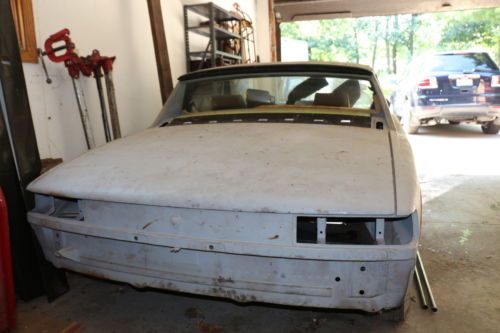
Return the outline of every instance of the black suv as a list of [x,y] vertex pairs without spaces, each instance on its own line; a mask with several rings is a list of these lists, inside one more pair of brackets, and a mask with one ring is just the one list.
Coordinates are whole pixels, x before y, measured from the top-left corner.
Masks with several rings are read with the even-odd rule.
[[498,67],[488,54],[484,52],[475,52],[462,51],[458,52],[446,52],[424,57],[416,61],[400,83],[391,97],[393,112],[401,119],[401,123],[407,132],[411,134],[417,133],[420,126],[429,126],[441,123],[456,124],[461,122],[476,123],[481,125],[482,131],[486,134],[497,134],[500,129],[500,71]]

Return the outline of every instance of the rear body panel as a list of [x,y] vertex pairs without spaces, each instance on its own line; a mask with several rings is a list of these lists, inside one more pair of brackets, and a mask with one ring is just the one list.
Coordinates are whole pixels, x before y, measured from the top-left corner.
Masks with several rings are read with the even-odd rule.
[[[152,128],[95,149],[74,160],[53,169],[29,185],[29,190],[36,193],[36,208],[30,212],[28,218],[42,246],[46,258],[58,267],[129,283],[139,287],[150,287],[229,298],[242,302],[256,301],[290,305],[364,310],[370,313],[403,305],[413,273],[421,225],[421,196],[410,145],[389,110],[371,70],[365,67],[336,64],[270,64],[216,69],[191,73],[183,77]],[[297,123],[277,122],[270,111],[265,122],[217,118],[223,123],[208,122],[195,114],[186,121],[182,107],[184,81],[208,80],[238,74],[266,76],[268,71],[279,72],[340,73],[343,77],[353,75],[373,83],[368,95],[371,99],[361,115],[348,103],[350,110],[336,109],[341,125],[336,124],[335,117],[323,117],[320,113],[326,111],[315,105],[299,115],[302,121]],[[313,123],[307,123],[306,115],[313,116]]]
[[45,257],[57,266],[98,277],[127,282],[139,287],[147,286],[184,292],[230,298],[240,302],[256,301],[292,305],[332,308],[357,309],[372,312],[397,307],[403,298],[414,268],[419,224],[417,217],[410,221],[415,232],[408,244],[396,245],[302,244],[296,241],[295,223],[297,216],[292,214],[258,213],[243,213],[138,205],[82,200],[80,204],[83,220],[72,218],[43,209],[44,205],[39,203],[39,210],[29,213],[29,219],[44,250]]
[[[420,230],[420,193],[410,146],[402,131],[342,127],[333,125],[243,124],[209,124],[202,131],[196,125],[167,127],[149,130],[135,137],[126,138],[91,152],[82,157],[53,170],[30,185],[30,189],[38,193],[36,208],[28,216],[48,260],[58,267],[132,284],[139,287],[152,287],[229,298],[242,302],[256,301],[290,305],[364,310],[370,312],[398,307],[404,298],[413,272]],[[346,228],[346,233],[339,232],[333,242],[328,239],[329,224],[340,230],[339,221],[353,221],[369,233],[369,241],[362,243],[353,235],[359,228]],[[300,218],[312,219],[316,229],[312,242],[301,239]],[[201,136],[212,143],[207,151],[197,150],[195,142]],[[240,148],[223,152],[217,146],[227,146],[226,141]],[[170,156],[179,156],[182,150],[185,161],[169,162]],[[261,135],[245,136],[246,127]],[[370,151],[356,150],[361,141]],[[240,176],[232,171],[249,170]],[[244,144],[251,136],[253,144]],[[304,154],[292,150],[298,146]]]

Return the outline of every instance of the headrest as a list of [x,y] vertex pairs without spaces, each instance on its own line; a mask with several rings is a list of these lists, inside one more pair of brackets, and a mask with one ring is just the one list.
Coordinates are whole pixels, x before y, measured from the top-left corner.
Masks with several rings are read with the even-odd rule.
[[248,108],[252,108],[261,105],[267,105],[274,104],[274,97],[270,95],[269,91],[264,90],[254,89],[247,89],[247,106]]
[[331,93],[319,93],[315,94],[314,105],[334,106],[343,107],[352,107],[358,100],[361,94],[361,90],[359,80],[351,79],[346,81],[340,85]]
[[244,108],[246,107],[244,99],[242,95],[224,95],[222,96],[213,96],[212,99],[212,110],[237,109],[240,108]]
[[295,104],[298,101],[308,96],[324,87],[328,86],[328,81],[322,77],[310,77],[299,84],[293,88],[291,92],[288,95],[286,104],[291,105]]

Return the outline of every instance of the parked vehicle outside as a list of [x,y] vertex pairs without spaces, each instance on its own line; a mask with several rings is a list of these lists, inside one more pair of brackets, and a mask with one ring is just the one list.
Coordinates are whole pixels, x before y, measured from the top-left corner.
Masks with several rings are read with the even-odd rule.
[[416,134],[421,126],[430,126],[438,124],[450,124],[454,125],[465,122],[479,124],[485,134],[497,134],[500,130],[500,69],[486,52],[464,51],[455,51],[453,52],[444,52],[422,57],[414,62],[399,84],[398,88],[391,97],[393,111],[401,118],[402,125],[409,134]]
[[241,302],[260,302],[324,308],[356,309],[372,312],[388,311],[402,320],[408,308],[408,288],[413,276],[421,222],[421,196],[410,145],[396,117],[391,114],[372,70],[365,66],[334,63],[283,63],[224,67],[194,72],[180,77],[177,85],[152,127],[140,133],[111,142],[51,170],[29,185],[29,190],[36,194],[36,208],[29,213],[29,220],[41,244],[46,258],[58,267],[132,284],[139,287],[151,287],[228,298]]

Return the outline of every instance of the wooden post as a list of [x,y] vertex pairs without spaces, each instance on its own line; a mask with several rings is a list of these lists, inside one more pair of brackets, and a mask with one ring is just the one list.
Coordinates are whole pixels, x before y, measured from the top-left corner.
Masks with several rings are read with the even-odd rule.
[[277,19],[276,22],[275,29],[276,43],[275,41],[276,52],[276,60],[277,62],[281,62],[281,28],[280,23]]
[[274,1],[272,0],[268,0],[269,25],[270,34],[271,50],[271,62],[277,62],[278,58],[277,53],[276,26],[276,21],[274,9]]
[[164,27],[160,0],[147,0],[148,8],[153,39],[154,44],[156,61],[162,99],[162,102],[165,103],[173,88],[172,78],[165,32]]

